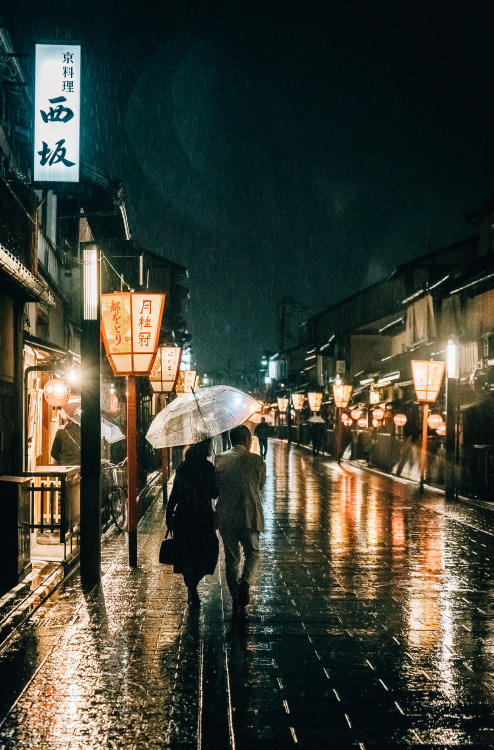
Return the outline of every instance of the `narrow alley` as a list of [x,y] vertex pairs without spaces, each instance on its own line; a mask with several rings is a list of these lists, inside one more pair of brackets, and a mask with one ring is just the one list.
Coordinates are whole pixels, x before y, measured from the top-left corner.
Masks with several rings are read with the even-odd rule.
[[418,495],[416,486],[344,464],[340,466],[283,442],[270,441],[267,458],[268,478],[264,493],[266,530],[261,539],[262,553],[258,587],[245,617],[233,617],[221,559],[215,575],[200,583],[201,612],[188,611],[182,578],[157,562],[163,531],[162,499],[158,496],[138,528],[138,569],[129,569],[125,534],[111,536],[104,544],[102,586],[85,595],[76,571],[11,637],[0,654],[0,747],[10,750],[41,748],[45,750],[196,748],[227,749],[307,748],[494,747],[494,545],[492,511],[463,503],[446,505],[442,494]]

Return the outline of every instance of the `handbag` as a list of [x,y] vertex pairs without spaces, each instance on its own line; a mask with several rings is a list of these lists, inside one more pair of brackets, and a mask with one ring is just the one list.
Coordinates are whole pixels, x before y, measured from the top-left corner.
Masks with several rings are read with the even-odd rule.
[[174,561],[174,541],[173,537],[168,538],[169,532],[168,530],[165,539],[162,541],[159,554],[159,563],[166,565],[172,565]]

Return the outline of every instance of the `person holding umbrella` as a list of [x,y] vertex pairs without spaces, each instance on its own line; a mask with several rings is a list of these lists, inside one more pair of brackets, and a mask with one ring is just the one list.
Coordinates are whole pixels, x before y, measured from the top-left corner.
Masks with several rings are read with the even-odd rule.
[[204,576],[213,574],[218,560],[219,546],[216,530],[212,500],[218,496],[214,466],[207,458],[212,455],[212,439],[208,438],[189,447],[183,460],[177,468],[172,490],[166,508],[166,526],[173,533],[174,543],[174,573],[182,574],[188,591],[188,603],[191,608],[200,607],[200,600],[197,587]]

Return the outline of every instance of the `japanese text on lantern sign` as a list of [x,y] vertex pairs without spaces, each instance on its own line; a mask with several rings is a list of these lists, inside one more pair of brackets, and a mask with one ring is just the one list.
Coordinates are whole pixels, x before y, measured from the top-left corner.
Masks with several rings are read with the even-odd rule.
[[138,324],[139,328],[138,342],[141,347],[148,347],[150,343],[151,338],[152,318],[151,320],[152,308],[152,300],[143,300]]
[[80,46],[36,45],[35,135],[34,166],[34,179],[38,181],[63,181],[74,182],[79,180],[80,96]]

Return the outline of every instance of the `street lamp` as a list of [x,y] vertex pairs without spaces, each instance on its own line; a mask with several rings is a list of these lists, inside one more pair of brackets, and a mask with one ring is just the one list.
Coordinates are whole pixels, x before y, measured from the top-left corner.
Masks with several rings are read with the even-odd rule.
[[340,410],[347,407],[351,395],[352,387],[351,385],[346,385],[339,382],[333,384],[333,396],[336,409],[335,421],[334,426],[337,462],[340,463],[341,457],[342,427],[340,417]]
[[128,519],[129,566],[137,567],[137,413],[136,376],[149,375],[156,356],[165,295],[127,292],[114,293],[101,295],[102,312],[101,317],[102,334],[106,352],[115,376],[127,376],[127,429]]
[[422,447],[421,451],[420,474],[420,491],[423,492],[424,483],[426,474],[427,444],[428,418],[429,404],[435,402],[439,392],[446,364],[445,362],[435,361],[421,361],[411,360],[413,380],[417,398],[423,405]]
[[322,402],[322,393],[312,392],[308,392],[308,398],[309,404],[311,411],[315,412],[319,412]]
[[303,407],[305,399],[305,394],[301,393],[293,393],[292,396],[292,401],[295,411],[297,419],[297,444],[300,444],[300,413]]
[[81,472],[80,499],[80,562],[81,578],[85,586],[93,587],[99,580],[101,563],[101,499],[100,495],[101,473],[101,457],[100,453],[101,437],[100,393],[100,298],[99,294],[100,260],[99,250],[95,244],[88,243],[83,245],[83,314],[81,324]]
[[456,471],[457,451],[456,452],[457,435],[458,397],[459,393],[458,389],[459,367],[458,347],[453,339],[449,339],[447,344],[446,351],[446,369],[447,373],[446,392],[446,422],[445,445],[445,458],[446,462],[445,471],[445,497],[446,501],[450,501],[454,499],[456,492]]

